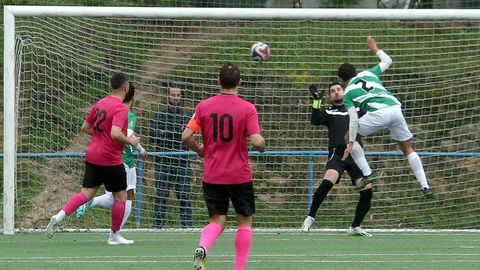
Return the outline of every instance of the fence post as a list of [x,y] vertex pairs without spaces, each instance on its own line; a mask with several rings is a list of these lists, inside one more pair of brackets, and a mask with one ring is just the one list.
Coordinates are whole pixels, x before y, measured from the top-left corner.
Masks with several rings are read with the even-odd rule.
[[137,169],[137,177],[136,198],[136,210],[135,214],[136,224],[136,228],[140,228],[141,222],[142,201],[142,190],[143,182],[142,184],[144,168],[144,162],[142,158],[138,159]]
[[313,193],[314,175],[314,156],[310,156],[309,158],[308,171],[308,205],[307,214],[311,206],[313,198]]

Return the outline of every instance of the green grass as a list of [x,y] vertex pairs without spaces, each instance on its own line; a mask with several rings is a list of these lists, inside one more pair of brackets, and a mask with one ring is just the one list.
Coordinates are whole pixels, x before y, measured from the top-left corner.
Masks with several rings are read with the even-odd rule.
[[[460,269],[464,270],[477,269],[480,261],[480,234],[421,234],[377,233],[372,238],[350,237],[340,233],[254,233],[253,243],[247,268],[260,270],[281,269],[309,270],[314,269],[331,270],[340,269],[344,270],[381,269],[397,270],[402,269],[424,270],[429,269]],[[136,240],[135,245],[111,247],[105,244],[105,233],[59,233],[52,239],[47,239],[43,233],[19,234],[12,236],[0,236],[0,264],[7,269],[13,270],[20,269],[70,269],[122,269],[192,269],[192,253],[197,244],[199,232],[191,233],[125,233],[126,237]],[[231,269],[234,261],[234,233],[225,233],[212,247],[207,258],[207,266],[209,270],[222,269]]]

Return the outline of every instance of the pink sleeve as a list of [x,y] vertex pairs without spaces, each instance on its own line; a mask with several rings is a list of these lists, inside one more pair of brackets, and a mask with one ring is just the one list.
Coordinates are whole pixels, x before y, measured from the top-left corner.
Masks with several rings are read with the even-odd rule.
[[112,126],[117,126],[122,128],[123,129],[127,129],[128,127],[128,108],[123,105],[122,106],[117,108],[115,111],[115,113],[112,120]]
[[95,112],[95,106],[93,106],[88,115],[86,119],[85,120],[87,123],[93,126],[94,124],[94,119],[95,115],[94,110]]
[[247,117],[247,131],[249,136],[255,134],[260,134],[260,129],[258,117],[258,114],[254,105],[252,105]]

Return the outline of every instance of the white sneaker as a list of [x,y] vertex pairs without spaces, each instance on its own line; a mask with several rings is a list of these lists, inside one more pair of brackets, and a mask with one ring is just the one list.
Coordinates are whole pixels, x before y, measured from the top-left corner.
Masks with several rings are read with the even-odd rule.
[[367,232],[362,228],[359,226],[354,228],[350,227],[347,232],[347,235],[352,236],[357,236],[372,237],[372,235]]
[[309,216],[307,216],[304,221],[302,227],[302,231],[304,232],[308,232],[313,224],[315,220],[313,217]]
[[52,238],[59,225],[59,223],[56,219],[55,216],[52,216],[49,223],[46,228],[46,233],[48,238]]
[[116,233],[117,234],[111,233],[107,240],[107,244],[110,245],[130,245],[134,243],[134,240],[130,240],[123,238],[120,234]]
[[200,246],[195,249],[194,258],[193,270],[205,270],[205,265],[206,251],[204,247]]

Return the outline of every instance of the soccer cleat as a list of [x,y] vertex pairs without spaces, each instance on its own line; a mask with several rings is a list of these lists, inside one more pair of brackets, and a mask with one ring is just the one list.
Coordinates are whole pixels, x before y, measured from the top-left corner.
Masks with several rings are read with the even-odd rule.
[[59,223],[56,219],[55,216],[52,216],[49,223],[46,228],[47,237],[50,238],[52,238],[59,225]]
[[347,234],[349,236],[357,236],[372,237],[372,235],[367,232],[362,228],[360,226],[353,228],[351,227],[348,229]]
[[110,245],[130,245],[134,243],[134,240],[130,240],[123,238],[120,234],[116,233],[117,234],[111,233],[110,234],[107,240],[107,244]]
[[308,232],[313,224],[315,220],[313,217],[309,216],[307,216],[304,221],[302,227],[302,231],[304,232]]
[[363,178],[361,182],[356,186],[355,185],[355,190],[360,191],[358,190],[363,190],[367,185],[371,183],[372,185],[374,184],[376,180],[373,175],[373,174],[370,175],[365,177],[365,175]]
[[92,204],[93,200],[91,200],[86,203],[80,206],[76,211],[76,215],[77,219],[82,219],[85,214],[92,206]]
[[425,198],[430,199],[432,199],[434,196],[433,192],[431,188],[425,187],[426,188],[422,188],[421,190]]
[[205,260],[206,256],[206,251],[204,247],[200,246],[196,248],[194,255],[194,259],[193,270],[205,270],[205,266],[206,264]]

